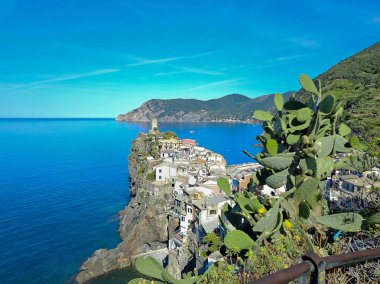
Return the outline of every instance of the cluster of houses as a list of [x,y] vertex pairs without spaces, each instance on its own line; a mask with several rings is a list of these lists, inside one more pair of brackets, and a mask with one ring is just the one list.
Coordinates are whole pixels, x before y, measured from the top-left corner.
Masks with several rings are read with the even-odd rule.
[[375,199],[373,188],[380,188],[380,167],[374,167],[370,170],[363,172],[344,170],[337,170],[333,176],[328,179],[328,188],[326,197],[339,209],[347,209],[359,211],[368,206],[370,202],[376,201]]
[[[154,175],[152,183],[156,186],[163,186],[169,190],[171,206],[169,216],[178,220],[178,229],[169,241],[169,251],[180,251],[190,241],[195,242],[197,246],[201,245],[204,237],[209,233],[222,230],[219,218],[223,218],[222,209],[227,204],[234,207],[233,199],[221,192],[217,184],[217,179],[222,176],[229,179],[233,192],[242,191],[252,186],[251,177],[252,172],[261,167],[259,164],[249,163],[226,167],[226,162],[222,156],[198,145],[194,139],[180,139],[176,137],[166,139],[160,138],[158,142],[159,157],[154,158],[149,156],[146,158]],[[328,181],[328,187],[326,193],[326,197],[340,208],[360,208],[364,202],[370,202],[366,194],[371,187],[380,187],[380,182],[375,180],[380,178],[380,169],[375,167],[372,171],[363,173],[338,171]],[[284,187],[275,190],[266,185],[258,189],[261,194],[275,197],[285,191]],[[153,121],[150,134],[157,134],[157,121]]]
[[204,238],[208,233],[220,230],[220,218],[223,207],[227,204],[234,206],[233,200],[219,189],[217,182],[218,178],[222,176],[229,178],[233,191],[239,191],[247,189],[250,185],[252,171],[260,166],[258,164],[250,163],[227,167],[223,156],[198,145],[194,139],[180,139],[174,136],[169,138],[158,134],[157,121],[153,121],[151,129],[149,133],[158,146],[159,153],[157,157],[147,156],[146,161],[148,172],[152,172],[154,176],[149,182],[149,186],[153,187],[153,193],[158,195],[158,191],[166,190],[169,194],[171,207],[169,211],[170,218],[176,219],[179,225],[177,230],[169,241],[169,251],[177,250],[181,251],[183,247],[187,245],[191,238],[200,246]]

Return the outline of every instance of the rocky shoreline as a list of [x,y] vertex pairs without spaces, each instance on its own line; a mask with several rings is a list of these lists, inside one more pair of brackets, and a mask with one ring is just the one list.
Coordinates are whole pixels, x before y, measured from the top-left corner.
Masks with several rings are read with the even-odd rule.
[[[119,212],[120,219],[119,232],[122,241],[113,249],[100,249],[94,252],[94,254],[82,264],[80,271],[74,279],[79,283],[83,283],[117,269],[124,268],[132,264],[135,257],[141,254],[145,254],[162,249],[167,248],[169,223],[168,216],[169,200],[160,195],[151,195],[148,189],[144,187],[143,179],[138,176],[139,165],[132,155],[129,156],[130,188],[131,198],[129,203],[124,209]],[[131,150],[131,154],[136,150],[135,147],[138,147],[139,138],[138,136]]]

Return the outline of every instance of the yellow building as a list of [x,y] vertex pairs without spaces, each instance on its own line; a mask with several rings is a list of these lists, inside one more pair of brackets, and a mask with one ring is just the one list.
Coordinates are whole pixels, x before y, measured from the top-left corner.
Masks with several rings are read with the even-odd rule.
[[176,138],[171,138],[169,139],[164,139],[159,141],[160,150],[177,150],[179,148],[180,144],[180,140]]

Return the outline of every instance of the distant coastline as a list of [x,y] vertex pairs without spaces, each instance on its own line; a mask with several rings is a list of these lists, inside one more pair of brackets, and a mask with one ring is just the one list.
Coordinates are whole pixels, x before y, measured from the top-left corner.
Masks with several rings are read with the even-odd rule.
[[[201,120],[197,121],[195,120],[191,121],[169,120],[162,120],[158,119],[159,122],[162,123],[232,123],[230,124],[236,123],[255,124],[260,124],[259,122],[252,120],[246,121],[248,120]],[[126,123],[130,122],[137,123],[141,122],[142,123],[150,123],[150,121],[148,120],[118,120],[117,118],[113,119],[117,122]]]
[[[109,118],[74,118],[76,117],[70,118],[49,118],[45,117],[41,118],[32,118],[24,117],[26,118],[21,117],[9,118],[6,117],[2,118],[0,116],[0,121],[91,121],[89,120],[98,121],[105,120],[110,121],[114,121],[124,123],[150,123],[150,120],[119,120],[116,118],[111,117]],[[261,124],[253,120],[245,121],[247,120],[212,120],[190,121],[181,121],[175,120],[171,121],[167,120],[162,120],[158,119],[159,122],[164,123],[234,123],[257,124]]]
[[[252,116],[254,111],[260,109],[270,112],[274,110],[273,99],[273,94],[266,95],[253,98],[238,94],[232,94],[220,98],[205,101],[194,99],[154,99],[144,102],[141,106],[126,113],[118,115],[114,120],[121,121],[144,121],[148,122],[155,118],[162,122],[225,122],[252,123]],[[287,92],[283,94],[285,98],[289,98],[292,92]]]
[[5,120],[18,121],[24,121],[28,120],[39,121],[58,121],[67,120],[71,121],[80,120],[114,120],[114,118],[113,117],[109,118],[74,118],[76,117],[70,118],[46,118],[48,117],[34,118],[23,117],[7,118],[8,117],[2,118],[0,116],[0,120],[5,121]]

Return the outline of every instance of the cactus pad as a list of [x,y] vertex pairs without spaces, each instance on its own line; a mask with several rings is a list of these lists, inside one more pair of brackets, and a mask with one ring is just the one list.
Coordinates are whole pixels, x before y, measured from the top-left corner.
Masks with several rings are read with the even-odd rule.
[[228,231],[224,241],[225,244],[228,249],[232,249],[237,248],[239,252],[240,251],[246,249],[252,248],[255,244],[251,237],[244,232],[240,230],[235,230],[231,231]]
[[321,224],[333,229],[349,232],[355,232],[360,230],[362,225],[363,220],[362,216],[356,213],[339,213],[337,214],[333,214],[325,216],[318,216],[316,217],[316,221]]

